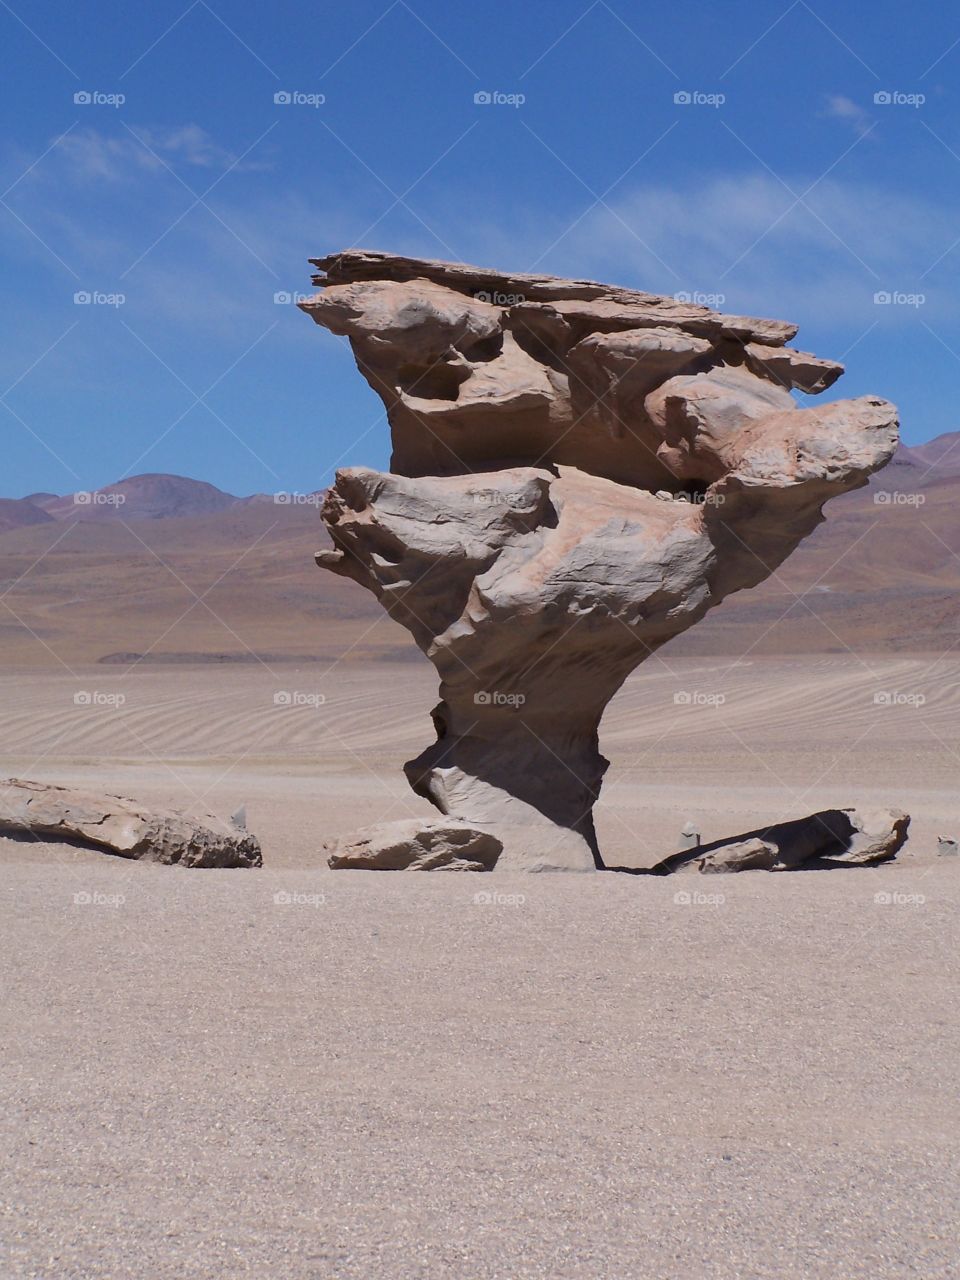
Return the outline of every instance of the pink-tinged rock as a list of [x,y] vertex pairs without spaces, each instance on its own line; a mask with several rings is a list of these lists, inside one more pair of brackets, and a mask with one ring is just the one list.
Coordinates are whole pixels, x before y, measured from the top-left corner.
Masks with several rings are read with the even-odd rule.
[[726,473],[734,442],[749,423],[765,421],[778,412],[794,412],[796,407],[788,391],[768,381],[759,379],[742,366],[720,366],[702,372],[668,378],[647,396],[644,405],[646,413],[661,435],[656,455],[674,475],[684,480],[691,478],[712,482]]
[[844,365],[786,347],[767,346],[757,343],[747,343],[744,348],[748,366],[758,375],[768,377],[786,389],[798,389],[810,394],[817,394],[832,385],[844,372]]
[[[558,310],[591,322],[606,318],[616,327],[629,328],[666,322],[700,327],[705,336],[726,336],[743,341],[753,339],[779,346],[797,333],[797,326],[783,321],[727,315],[670,297],[592,281],[574,280],[535,274],[510,273],[464,264],[412,258],[377,251],[349,250],[310,262],[319,269],[313,278],[314,284],[327,287],[356,283],[403,283],[427,281],[451,291],[505,307],[522,306],[529,301],[556,304]],[[570,305],[582,302],[591,305],[582,311]],[[613,307],[621,307],[619,319]]]
[[786,370],[812,387],[829,364],[795,351],[776,354],[796,329],[786,323],[727,316],[668,298],[586,282],[503,274],[465,266],[353,250],[316,262],[327,290],[302,306],[317,322],[349,335],[360,368],[386,404],[394,444],[390,474],[354,467],[340,471],[321,512],[334,546],[317,561],[374,592],[392,617],[408,628],[440,674],[440,701],[432,714],[438,740],[405,767],[411,786],[452,820],[493,832],[502,843],[496,869],[590,869],[601,864],[591,816],[606,765],[597,744],[604,706],[636,665],[730,594],[761,581],[818,525],[825,500],[861,485],[892,456],[898,438],[895,407],[872,396],[801,411],[774,372]]
[[574,414],[596,412],[616,438],[622,438],[643,412],[645,397],[664,382],[712,352],[711,342],[680,330],[661,326],[623,332],[590,334],[568,352],[567,363]]
[[428,281],[416,281],[404,284],[381,281],[364,284],[335,286],[298,305],[320,324],[338,335],[368,340],[372,351],[381,350],[394,364],[401,360],[431,363],[444,357],[449,352],[468,354],[480,343],[500,333],[500,312],[495,306],[469,299]]
[[726,339],[741,342],[756,340],[774,346],[783,344],[796,335],[797,326],[779,321],[722,314],[698,305],[678,302],[671,298],[652,295],[621,296],[617,297],[600,297],[589,301],[558,299],[547,302],[522,302],[511,307],[510,322],[515,327],[529,327],[557,337],[566,330],[575,342],[590,332],[615,332],[654,327],[671,326],[717,342]]

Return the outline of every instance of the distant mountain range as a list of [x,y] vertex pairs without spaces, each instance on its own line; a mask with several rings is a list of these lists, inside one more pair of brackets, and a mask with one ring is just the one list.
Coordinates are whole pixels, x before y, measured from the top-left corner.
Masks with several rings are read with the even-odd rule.
[[257,494],[247,497],[233,496],[206,482],[168,474],[145,474],[128,478],[91,492],[80,491],[64,495],[37,492],[22,499],[0,499],[0,531],[46,522],[75,519],[90,520],[154,520],[212,515],[228,510],[259,503],[316,505],[316,494]]
[[891,462],[873,478],[874,485],[891,488],[895,479],[897,484],[908,485],[914,490],[960,476],[960,432],[951,432],[943,434],[924,444],[913,446],[900,445]]
[[[330,541],[317,511],[324,491],[234,496],[204,482],[172,475],[140,475],[88,494],[35,494],[19,499],[0,499],[0,663],[19,665],[103,662],[289,662],[419,658],[408,634],[385,616],[376,600],[359,586],[316,568],[312,554]],[[772,577],[755,589],[731,597],[661,652],[735,658],[774,653],[889,652],[960,653],[960,432],[951,432],[919,446],[901,446],[893,461],[863,489],[827,504],[825,521]]]
[[49,523],[52,517],[31,499],[0,499],[0,534],[13,530],[36,524]]
[[[169,474],[153,473],[130,477],[91,492],[77,492],[64,495],[37,493],[18,499],[0,499],[0,532],[51,521],[82,520],[154,520],[206,516],[255,504],[319,506],[323,490],[299,493],[259,493],[245,497],[234,496],[206,482]],[[949,432],[919,446],[900,446],[892,462],[871,481],[874,488],[895,489],[912,492],[960,476],[960,432]]]

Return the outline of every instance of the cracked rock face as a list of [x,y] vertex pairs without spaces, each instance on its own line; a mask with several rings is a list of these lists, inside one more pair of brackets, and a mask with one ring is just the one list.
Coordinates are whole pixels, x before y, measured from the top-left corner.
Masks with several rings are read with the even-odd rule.
[[501,842],[491,833],[453,821],[438,820],[430,823],[414,819],[376,825],[356,832],[347,840],[336,842],[330,849],[328,863],[331,868],[390,870],[436,870],[485,872],[493,869],[502,851]]
[[441,701],[432,713],[438,740],[405,767],[411,786],[444,813],[494,831],[504,846],[497,868],[587,870],[602,865],[591,816],[606,765],[596,741],[605,706],[634,667],[731,593],[764,580],[820,521],[825,500],[859,486],[890,459],[897,443],[896,409],[875,396],[801,409],[790,391],[821,392],[842,373],[842,366],[787,347],[797,328],[784,322],[726,315],[664,297],[589,282],[520,275],[361,251],[315,260],[321,292],[300,305],[317,323],[350,340],[359,368],[386,405],[394,442],[390,473],[354,468],[340,471],[322,512],[335,546],[318,563],[373,590],[391,616],[407,627],[439,672]]
[[257,838],[207,813],[194,818],[176,810],[148,808],[135,801],[116,796],[19,779],[0,781],[0,835],[13,835],[45,841],[73,841],[127,858],[190,867],[261,867],[262,855]]

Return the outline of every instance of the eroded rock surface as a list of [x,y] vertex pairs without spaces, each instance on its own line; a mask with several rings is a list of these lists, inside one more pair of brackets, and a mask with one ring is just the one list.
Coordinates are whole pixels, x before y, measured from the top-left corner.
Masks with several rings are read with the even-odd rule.
[[694,864],[701,873],[731,873],[746,870],[757,869],[774,870],[778,857],[778,849],[776,845],[760,838],[754,837],[750,839],[729,843],[698,859]]
[[394,442],[390,474],[354,467],[339,472],[322,512],[335,546],[318,563],[374,591],[390,615],[407,627],[439,671],[441,699],[433,714],[438,740],[405,768],[412,786],[445,813],[495,830],[504,845],[497,867],[588,870],[601,865],[591,813],[606,766],[596,743],[600,719],[608,701],[635,666],[732,592],[762,582],[820,521],[825,500],[860,486],[891,457],[898,441],[895,406],[871,396],[801,410],[790,391],[822,391],[843,367],[786,347],[797,327],[784,322],[726,315],[668,298],[591,282],[522,275],[363,251],[314,260],[322,292],[300,305],[317,323],[350,340],[359,368],[386,405]]
[[877,864],[894,858],[907,839],[910,816],[897,809],[861,811],[853,808],[823,810],[805,817],[773,825],[763,830],[712,843],[697,850],[685,850],[669,857],[652,869],[655,874],[695,869],[703,873],[729,873],[753,869],[777,871],[795,870],[814,865]]
[[78,841],[128,858],[191,867],[258,867],[263,863],[259,843],[252,835],[209,814],[192,817],[175,810],[149,809],[133,800],[27,780],[10,779],[0,782],[0,835],[32,836],[45,842]]
[[328,864],[332,868],[391,870],[441,870],[487,872],[493,869],[502,851],[502,843],[493,833],[455,822],[412,820],[380,824],[358,831],[329,850]]

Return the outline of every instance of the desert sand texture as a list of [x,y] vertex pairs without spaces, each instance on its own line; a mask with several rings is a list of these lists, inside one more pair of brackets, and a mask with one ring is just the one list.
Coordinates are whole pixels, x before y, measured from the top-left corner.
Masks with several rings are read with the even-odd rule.
[[937,834],[957,834],[957,661],[927,657],[672,658],[668,649],[630,680],[609,709],[601,745],[611,764],[596,818],[606,861],[642,867],[671,850],[688,819],[710,840],[834,804],[897,805],[913,814],[910,840],[895,862],[881,867],[711,876],[379,874],[326,869],[321,843],[367,823],[431,812],[408,790],[399,766],[427,740],[434,675],[425,661],[97,667],[19,672],[2,680],[2,773],[91,786],[229,815],[242,803],[264,850],[262,870],[185,871],[39,842],[1,840],[4,924],[3,1275],[14,1277],[478,1277],[948,1277],[958,1272],[957,948],[960,860],[937,855]]

